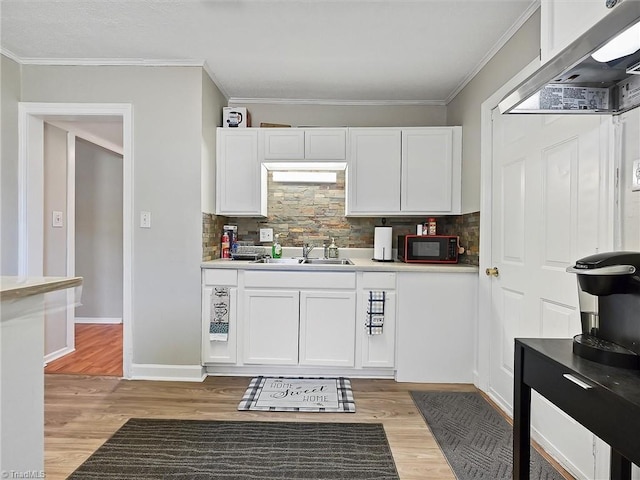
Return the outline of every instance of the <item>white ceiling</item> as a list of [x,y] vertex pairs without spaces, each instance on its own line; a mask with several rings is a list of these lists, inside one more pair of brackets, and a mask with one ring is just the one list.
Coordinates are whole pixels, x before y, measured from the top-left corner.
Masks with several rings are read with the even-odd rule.
[[1,46],[4,53],[25,63],[96,64],[204,65],[224,95],[231,99],[311,100],[333,102],[444,104],[449,101],[537,7],[537,0],[238,0],[1,0]]

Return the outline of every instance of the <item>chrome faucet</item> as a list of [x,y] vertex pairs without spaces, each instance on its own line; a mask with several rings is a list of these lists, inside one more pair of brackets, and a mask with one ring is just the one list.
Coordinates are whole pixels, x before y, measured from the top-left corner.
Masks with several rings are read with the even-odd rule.
[[308,258],[309,253],[313,250],[314,246],[314,245],[306,243],[304,243],[302,249],[302,254],[304,259],[307,260]]

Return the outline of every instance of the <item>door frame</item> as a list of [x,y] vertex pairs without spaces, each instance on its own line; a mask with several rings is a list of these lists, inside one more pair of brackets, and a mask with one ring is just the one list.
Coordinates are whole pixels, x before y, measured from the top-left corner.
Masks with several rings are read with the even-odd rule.
[[[70,116],[89,119],[98,116],[118,116],[122,118],[123,130],[123,378],[130,378],[133,355],[132,328],[133,318],[132,309],[133,261],[133,183],[134,161],[132,141],[133,137],[133,110],[131,104],[117,103],[53,103],[19,102],[18,114],[19,128],[18,134],[19,140],[18,216],[19,220],[18,271],[19,276],[43,276],[44,203],[43,198],[44,181],[43,176],[44,166],[43,149],[44,121],[48,118]],[[70,306],[76,302],[74,291],[69,291],[67,299]],[[75,267],[74,262],[67,258],[67,274]],[[67,219],[67,232],[73,227],[72,222]],[[68,171],[67,183],[72,172]],[[68,312],[67,322],[70,316]]]
[[491,277],[482,274],[486,269],[492,267],[492,256],[491,252],[492,238],[492,174],[493,152],[492,119],[492,112],[503,98],[519,84],[540,67],[541,60],[537,57],[517,74],[485,100],[481,105],[481,176],[479,254],[478,311],[478,322],[476,334],[477,349],[476,366],[474,373],[474,384],[481,390],[488,393],[489,389],[490,369],[490,342],[492,302],[491,297]]

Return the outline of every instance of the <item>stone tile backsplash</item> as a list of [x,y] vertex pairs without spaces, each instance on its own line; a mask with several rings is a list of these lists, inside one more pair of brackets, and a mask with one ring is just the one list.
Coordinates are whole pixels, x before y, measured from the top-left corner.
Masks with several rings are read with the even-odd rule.
[[[271,172],[268,181],[268,216],[263,218],[226,217],[203,213],[203,261],[220,258],[220,244],[223,224],[238,225],[238,240],[249,241],[259,245],[259,228],[273,228],[274,234],[279,233],[282,246],[300,247],[304,243],[312,243],[320,246],[325,242],[328,246],[333,236],[339,248],[373,248],[374,227],[382,224],[382,217],[345,217],[345,172],[339,172],[336,184],[283,184],[273,182]],[[478,265],[479,233],[479,212],[462,215],[436,217],[438,225],[438,234],[459,235],[461,244],[467,251],[460,259],[461,263]],[[426,222],[426,217],[386,217],[386,225],[393,227],[395,249],[397,235],[416,233],[416,224]]]

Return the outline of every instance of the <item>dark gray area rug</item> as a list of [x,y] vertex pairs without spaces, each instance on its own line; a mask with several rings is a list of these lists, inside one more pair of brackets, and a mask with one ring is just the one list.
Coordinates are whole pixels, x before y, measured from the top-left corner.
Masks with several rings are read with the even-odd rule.
[[382,424],[357,423],[230,422],[190,420],[131,419],[71,475],[69,479],[149,479],[302,480],[399,480],[396,468]]
[[[428,392],[412,391],[412,397],[443,452],[458,480],[511,480],[513,467],[512,458],[512,426],[477,392]],[[532,449],[531,455],[530,480],[563,480],[563,478],[538,452]]]

